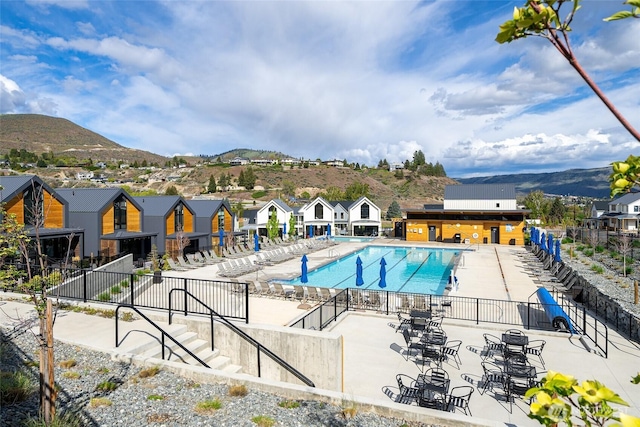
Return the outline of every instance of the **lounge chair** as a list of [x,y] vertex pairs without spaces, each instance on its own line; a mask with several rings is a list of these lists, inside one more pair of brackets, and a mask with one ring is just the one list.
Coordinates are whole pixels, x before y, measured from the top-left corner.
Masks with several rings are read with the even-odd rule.
[[166,260],[172,270],[179,271],[184,271],[189,270],[189,268],[183,267],[177,264],[176,263],[172,258],[168,257],[167,256]]
[[192,269],[197,268],[200,266],[190,264],[185,260],[183,256],[178,256],[177,259],[178,263],[183,267],[188,269]]
[[327,301],[331,300],[332,296],[329,289],[327,288],[320,288],[320,291],[321,297],[323,301]]
[[320,297],[315,286],[307,286],[307,296],[309,300],[316,301],[320,299]]
[[277,282],[273,282],[272,285],[274,289],[274,294],[277,296],[284,298],[288,298],[292,296],[294,292],[293,290],[289,289],[283,289],[285,288],[281,284]]

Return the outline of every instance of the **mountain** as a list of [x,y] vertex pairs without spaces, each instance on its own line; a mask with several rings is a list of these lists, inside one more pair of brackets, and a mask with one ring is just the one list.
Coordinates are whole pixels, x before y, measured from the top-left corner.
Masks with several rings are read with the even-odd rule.
[[146,160],[150,163],[164,164],[169,158],[141,150],[126,148],[96,133],[77,125],[66,119],[34,114],[5,114],[0,116],[0,154],[4,155],[12,149],[18,150],[23,149],[39,155],[43,153],[52,153],[57,157],[74,157],[79,160],[86,160],[90,158],[95,161],[115,162],[119,161],[130,162]]
[[608,177],[611,173],[611,169],[607,167],[592,169],[574,169],[558,172],[531,174],[516,174],[455,179],[463,184],[487,184],[514,183],[518,194],[526,194],[536,190],[541,190],[546,194],[579,196],[608,199],[610,192]]

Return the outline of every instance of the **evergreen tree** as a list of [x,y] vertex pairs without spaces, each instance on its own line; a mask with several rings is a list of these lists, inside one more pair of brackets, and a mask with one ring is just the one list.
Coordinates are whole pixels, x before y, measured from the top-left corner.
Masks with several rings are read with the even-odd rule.
[[165,195],[179,195],[179,193],[176,187],[172,185],[168,187],[165,192]]
[[400,206],[397,201],[394,200],[390,205],[387,211],[386,215],[386,219],[389,220],[393,218],[398,218],[402,217],[402,213],[400,207]]
[[295,217],[292,212],[290,215],[289,222],[289,228],[288,233],[291,238],[295,237],[296,233],[296,228],[297,222]]
[[278,236],[279,224],[277,219],[276,210],[272,211],[271,215],[267,223],[267,231],[269,239],[273,240]]
[[217,186],[215,178],[213,175],[210,175],[209,181],[207,189],[208,194],[209,193],[215,193],[217,190]]

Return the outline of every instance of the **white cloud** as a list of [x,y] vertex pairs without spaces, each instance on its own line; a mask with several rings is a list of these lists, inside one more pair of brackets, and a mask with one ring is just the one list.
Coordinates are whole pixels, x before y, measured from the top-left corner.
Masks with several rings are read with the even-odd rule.
[[16,82],[0,74],[0,113],[4,114],[7,113],[19,111],[23,109],[25,104],[25,95]]

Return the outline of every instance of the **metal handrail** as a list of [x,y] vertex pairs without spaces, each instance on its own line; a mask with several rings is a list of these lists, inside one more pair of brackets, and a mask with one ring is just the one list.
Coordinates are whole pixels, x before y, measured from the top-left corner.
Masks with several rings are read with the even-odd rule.
[[[170,289],[169,296],[169,324],[171,324],[172,318],[172,295],[174,291],[185,292],[185,301],[187,295],[204,307],[209,310],[212,321],[211,327],[212,339],[212,349],[213,347],[213,325],[214,315],[216,320],[222,322],[234,332],[251,344],[257,349],[258,371],[258,377],[261,377],[261,368],[260,357],[261,351],[263,352],[282,367],[310,387],[315,387],[314,383],[304,375],[292,366],[239,328],[207,305],[198,298],[186,290],[178,288]],[[186,303],[185,305],[185,317],[187,314]]]
[[211,368],[207,364],[198,357],[159,326],[140,311],[140,310],[133,306],[128,304],[121,304],[116,308],[115,315],[116,325],[115,329],[116,349],[119,345],[119,333],[118,322],[119,318],[118,314],[119,310],[123,307],[128,308],[134,311],[138,314],[145,320],[159,331],[162,333],[161,338],[162,358],[164,361],[165,355],[165,336],[169,338],[172,342],[178,346],[202,365],[207,368]]

